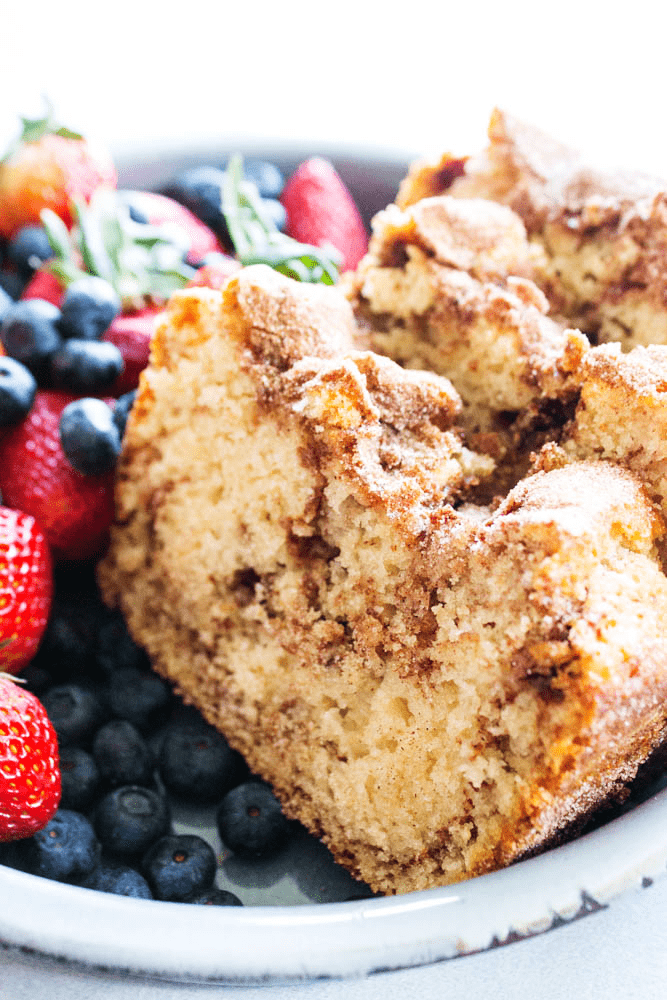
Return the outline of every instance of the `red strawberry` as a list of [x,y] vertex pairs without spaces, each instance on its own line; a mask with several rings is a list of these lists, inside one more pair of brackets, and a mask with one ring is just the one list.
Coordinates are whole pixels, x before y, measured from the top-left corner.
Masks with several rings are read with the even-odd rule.
[[220,289],[232,274],[239,270],[241,266],[237,260],[231,257],[220,254],[214,263],[205,265],[198,269],[197,273],[188,283],[188,287],[207,287],[215,289]]
[[0,843],[28,837],[44,827],[57,810],[61,795],[61,783],[57,737],[42,705],[32,693],[22,688],[7,675],[0,675]]
[[136,312],[117,316],[103,335],[102,339],[116,345],[123,356],[125,367],[123,372],[111,387],[110,394],[117,397],[137,387],[140,373],[148,363],[151,339],[155,325],[155,320],[161,309],[154,307],[148,307]]
[[8,239],[23,226],[40,223],[40,212],[45,208],[51,208],[68,226],[72,224],[71,204],[74,198],[87,203],[96,189],[101,186],[116,187],[117,178],[116,171],[111,157],[107,149],[95,147],[81,136],[54,123],[49,112],[45,118],[33,120],[23,119],[23,133],[11,151],[0,163],[0,234]]
[[19,672],[34,656],[47,623],[51,605],[53,587],[51,554],[46,538],[34,518],[20,511],[0,506],[0,670],[11,673]]
[[33,275],[23,290],[21,296],[22,299],[32,299],[37,298],[45,300],[59,307],[63,298],[64,290],[61,283],[56,276],[47,270],[38,270]]
[[160,225],[166,223],[176,224],[187,233],[191,241],[190,249],[187,255],[188,262],[197,264],[206,254],[213,252],[222,252],[223,248],[212,230],[202,222],[186,207],[167,196],[152,192],[132,192],[132,204],[144,213],[149,223],[153,225]]
[[99,555],[105,546],[114,511],[112,473],[99,476],[84,476],[74,470],[65,458],[59,440],[59,419],[64,407],[76,397],[66,393],[47,390],[38,390],[32,409],[23,422],[9,430],[0,442],[0,490],[5,504],[30,514],[37,519],[43,530],[56,558],[62,560],[81,560]]
[[286,183],[280,199],[287,213],[286,233],[300,242],[320,246],[329,242],[343,255],[341,270],[354,269],[367,251],[368,236],[361,216],[351,194],[330,162],[318,157],[303,161]]

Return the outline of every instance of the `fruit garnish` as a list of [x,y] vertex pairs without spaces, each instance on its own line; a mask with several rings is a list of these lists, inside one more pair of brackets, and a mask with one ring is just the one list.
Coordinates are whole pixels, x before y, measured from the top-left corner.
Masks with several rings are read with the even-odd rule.
[[340,255],[331,244],[321,247],[299,242],[279,231],[266,210],[255,185],[244,178],[242,158],[239,154],[231,157],[226,167],[222,193],[222,208],[230,237],[239,261],[243,265],[263,263],[288,276],[303,282],[333,284],[337,281]]
[[89,273],[108,280],[120,297],[124,311],[141,308],[150,303],[163,304],[174,291],[184,287],[196,272],[183,260],[191,244],[188,235],[179,225],[168,223],[153,225],[137,222],[132,219],[128,205],[116,192],[101,188],[96,192],[88,206],[77,200],[74,204],[76,224],[70,232],[56,213],[46,209],[39,215],[54,250],[54,256],[45,266],[65,287]]
[[46,627],[51,606],[53,587],[51,554],[43,531],[33,516],[0,505],[0,670],[13,674],[21,670],[34,656]]
[[11,676],[0,673],[0,843],[30,836],[47,824],[58,808],[61,788],[57,737],[41,703],[32,693],[19,686]]

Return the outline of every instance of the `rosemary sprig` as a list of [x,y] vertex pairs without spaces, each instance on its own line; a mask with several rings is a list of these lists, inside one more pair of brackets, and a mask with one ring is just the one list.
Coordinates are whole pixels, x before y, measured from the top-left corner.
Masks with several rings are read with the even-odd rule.
[[230,158],[226,168],[222,194],[222,208],[231,240],[240,263],[244,265],[263,263],[299,281],[315,283],[336,284],[341,258],[337,250],[333,246],[318,247],[301,243],[280,232],[266,212],[255,185],[244,179],[242,159],[238,154]]

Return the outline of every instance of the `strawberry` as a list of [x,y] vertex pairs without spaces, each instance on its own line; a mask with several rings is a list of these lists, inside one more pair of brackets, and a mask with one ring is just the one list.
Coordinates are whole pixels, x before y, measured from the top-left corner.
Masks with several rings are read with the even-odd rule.
[[153,192],[138,191],[131,193],[131,204],[144,214],[149,224],[154,225],[170,224],[179,226],[188,235],[190,242],[190,248],[187,254],[187,261],[195,264],[212,252],[223,252],[223,248],[213,231],[201,221],[186,207],[168,196]]
[[53,587],[50,549],[43,532],[32,516],[0,505],[0,669],[15,674],[33,658],[45,629],[50,611]]
[[0,491],[6,504],[32,515],[40,524],[57,560],[82,560],[99,555],[105,546],[114,512],[113,495],[113,473],[97,476],[84,476],[74,470],[65,457],[59,439],[59,421],[63,408],[77,397],[70,394],[48,390],[38,390],[32,409],[25,419],[7,432],[0,442]]
[[286,234],[301,242],[320,247],[328,243],[333,245],[342,256],[341,270],[353,270],[367,251],[368,235],[359,211],[349,191],[330,162],[322,158],[315,157],[302,162],[288,180],[280,198],[287,214]]
[[30,299],[37,298],[45,300],[59,307],[63,298],[64,290],[62,285],[58,278],[47,269],[40,269],[35,272],[24,288],[21,294],[21,299]]
[[69,227],[72,223],[71,204],[75,199],[87,203],[100,186],[115,188],[117,177],[112,158],[106,149],[96,147],[77,133],[56,125],[50,108],[44,118],[34,120],[23,118],[22,134],[0,164],[0,235],[10,239],[24,225],[39,224],[41,210],[48,208],[55,212]]
[[31,836],[46,825],[56,812],[61,797],[58,744],[56,734],[41,703],[32,693],[22,688],[7,675],[0,675],[0,843]]
[[126,313],[116,317],[101,338],[116,345],[122,354],[125,365],[124,371],[116,380],[110,390],[111,395],[119,396],[137,387],[140,373],[148,363],[151,339],[155,325],[155,320],[161,309],[155,307],[147,307],[136,312]]

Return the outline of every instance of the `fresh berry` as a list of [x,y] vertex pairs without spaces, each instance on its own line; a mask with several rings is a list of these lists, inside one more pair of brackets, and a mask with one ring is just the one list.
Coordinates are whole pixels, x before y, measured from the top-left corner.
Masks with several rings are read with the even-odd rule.
[[255,184],[260,195],[264,199],[278,199],[284,187],[285,181],[283,174],[277,166],[271,162],[254,158],[244,158],[243,173],[245,178]]
[[40,225],[23,226],[8,242],[7,255],[19,274],[24,280],[28,280],[43,264],[53,256],[53,251],[49,240],[44,228]]
[[216,872],[216,858],[213,849],[203,838],[195,835],[170,835],[160,839],[150,848],[142,860],[141,867],[155,898],[168,901],[186,901],[188,897],[208,890],[212,887]]
[[0,506],[0,669],[10,673],[18,673],[34,656],[46,627],[51,606],[53,589],[52,562],[49,547],[43,532],[33,517],[14,509]]
[[[223,246],[230,247],[229,235],[222,207],[222,196],[225,174],[222,169],[212,166],[203,166],[188,169],[178,174],[163,190],[164,194],[187,208],[218,237]],[[205,255],[200,253],[198,260]]]
[[53,388],[82,394],[99,393],[109,390],[124,369],[124,362],[119,349],[112,343],[93,340],[72,338],[65,341],[61,347],[51,356],[49,364],[50,381]]
[[26,416],[33,404],[37,388],[36,380],[28,368],[19,362],[4,355],[0,360],[0,427],[10,426],[20,421]]
[[105,850],[118,857],[130,857],[142,855],[159,838],[167,834],[170,828],[170,811],[167,799],[152,789],[136,786],[123,786],[108,793],[97,805],[94,817],[95,830]]
[[0,234],[8,239],[24,225],[39,224],[41,211],[45,208],[52,209],[68,225],[72,224],[71,206],[74,199],[87,202],[100,186],[115,188],[117,177],[111,156],[106,149],[96,146],[70,130],[57,126],[49,113],[45,118],[33,120],[23,119],[23,129],[20,137],[0,164]]
[[334,246],[343,257],[341,270],[350,270],[356,267],[367,250],[368,236],[361,216],[352,196],[331,163],[323,158],[317,157],[304,161],[289,178],[281,195],[280,199],[287,213],[286,233],[302,243],[322,246],[328,243]]
[[50,821],[37,833],[31,839],[27,846],[28,862],[28,870],[33,874],[63,882],[80,882],[90,875],[99,863],[101,850],[92,825],[84,815],[71,810],[59,809]]
[[84,276],[69,284],[62,299],[61,305],[60,330],[63,336],[91,340],[98,340],[121,310],[121,300],[113,286],[103,278],[93,274]]
[[289,821],[282,811],[280,804],[269,787],[261,782],[253,780],[238,785],[226,794],[219,807],[217,814],[217,824],[220,835],[225,844],[233,851],[243,857],[264,857],[275,853],[283,847],[289,837],[292,827]]
[[134,312],[120,315],[111,324],[102,339],[117,346],[123,358],[124,370],[109,391],[111,395],[118,396],[137,388],[140,373],[148,363],[150,351],[150,344],[159,310],[153,307]]
[[64,455],[74,469],[86,476],[100,476],[113,470],[120,451],[121,441],[111,407],[103,400],[90,397],[86,397],[72,401],[63,409],[60,420],[60,441]]
[[128,418],[136,398],[136,389],[125,393],[119,397],[113,407],[113,419],[115,423],[122,441],[125,431]]
[[100,635],[110,616],[110,612],[103,603],[95,582],[94,564],[85,563],[59,563],[54,566],[54,595],[48,624],[33,664],[41,668],[53,678],[51,685],[82,678],[87,672],[95,681],[100,678],[96,656]]
[[48,270],[39,269],[32,277],[25,286],[21,294],[21,299],[25,300],[34,299],[41,299],[51,303],[59,308],[63,298],[64,292],[62,284],[58,278]]
[[138,211],[148,224],[177,226],[181,228],[188,238],[189,246],[187,253],[187,261],[194,264],[209,253],[221,250],[221,246],[214,232],[183,204],[168,196],[153,192],[139,191],[122,193],[128,200],[131,210]]
[[159,762],[160,775],[166,787],[182,798],[197,802],[209,802],[218,800],[247,776],[247,769],[242,757],[232,750],[222,735],[200,719],[197,723],[174,722],[167,727],[161,747]]
[[19,686],[8,676],[0,677],[0,842],[28,837],[40,830],[51,818],[58,808],[61,791],[57,737],[44,709],[35,695]]
[[146,671],[150,665],[145,651],[134,641],[120,612],[116,610],[109,612],[107,608],[106,620],[101,623],[98,629],[95,653],[95,658],[102,675],[109,679],[127,669]]
[[107,692],[107,699],[111,712],[117,717],[132,723],[141,732],[147,732],[164,721],[172,700],[171,691],[167,683],[151,671],[142,670],[132,667],[117,669],[111,674]]
[[212,888],[203,892],[195,894],[187,899],[188,903],[211,906],[243,906],[242,901],[233,893],[227,890],[220,889],[214,886]]
[[102,779],[110,787],[118,787],[128,785],[150,786],[153,782],[153,762],[151,753],[146,743],[135,726],[123,719],[113,719],[100,728],[95,735],[92,746],[92,753]]
[[61,800],[61,807],[67,809],[85,813],[90,809],[98,795],[101,785],[101,777],[93,756],[82,748],[73,746],[65,746],[60,749],[60,766],[62,791]]
[[43,705],[58,736],[60,746],[77,745],[87,745],[104,719],[104,709],[100,700],[91,688],[71,682],[50,688],[43,696]]
[[22,296],[23,291],[26,286],[26,282],[15,271],[10,271],[0,270],[0,320],[11,302],[16,301]]
[[137,870],[126,865],[104,861],[81,883],[83,887],[103,892],[139,899],[154,899],[147,882]]
[[0,338],[6,354],[22,363],[38,378],[43,374],[52,355],[62,346],[63,340],[59,331],[60,310],[51,303],[41,299],[31,299],[13,303],[4,315],[0,332]]
[[60,443],[59,424],[62,411],[73,399],[72,395],[48,390],[38,390],[33,406],[25,420],[8,431],[0,441],[0,491],[6,504],[31,514],[38,520],[57,558],[71,560],[92,558],[100,553],[106,544],[110,525],[114,515],[112,474],[97,476],[83,476],[73,468],[66,458]]

